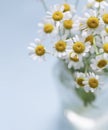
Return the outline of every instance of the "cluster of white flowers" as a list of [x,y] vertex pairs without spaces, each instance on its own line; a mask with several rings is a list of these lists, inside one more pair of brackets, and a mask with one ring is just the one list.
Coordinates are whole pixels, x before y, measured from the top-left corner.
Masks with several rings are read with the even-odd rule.
[[102,83],[100,79],[100,75],[108,68],[108,10],[107,12],[108,4],[108,0],[88,0],[87,7],[85,11],[82,16],[78,16],[76,13],[75,7],[69,3],[65,3],[61,5],[55,5],[51,7],[49,11],[47,11],[46,16],[43,22],[39,24],[40,29],[39,31],[41,36],[43,36],[45,41],[49,38],[50,39],[52,43],[50,44],[52,48],[50,51],[46,49],[44,45],[44,41],[41,41],[39,38],[35,39],[35,43],[31,43],[29,47],[27,48],[30,50],[29,54],[34,60],[38,58],[42,60],[45,59],[46,54],[50,54],[57,57],[61,60],[67,63],[68,68],[72,70],[74,72],[74,76],[76,87],[82,87],[87,92],[92,91],[90,92],[94,92],[97,88],[99,88]]

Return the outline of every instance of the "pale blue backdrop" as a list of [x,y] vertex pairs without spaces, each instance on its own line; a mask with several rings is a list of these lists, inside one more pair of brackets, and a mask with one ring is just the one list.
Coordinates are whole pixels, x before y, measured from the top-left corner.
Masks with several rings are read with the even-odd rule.
[[[57,92],[57,87],[52,73],[53,67],[56,62],[55,58],[51,57],[45,62],[40,64],[40,63],[32,61],[28,56],[27,46],[30,44],[37,35],[37,24],[44,16],[44,10],[42,6],[38,0],[0,0],[0,130],[70,130],[64,123],[63,117],[60,115],[61,107],[59,99],[59,95]],[[51,4],[61,2],[58,0],[50,1],[52,0],[46,0],[49,7]]]

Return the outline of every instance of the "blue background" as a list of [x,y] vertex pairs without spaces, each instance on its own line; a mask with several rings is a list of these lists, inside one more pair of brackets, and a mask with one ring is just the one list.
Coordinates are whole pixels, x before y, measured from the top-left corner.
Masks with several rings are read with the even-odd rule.
[[[39,0],[0,0],[0,130],[61,130],[59,129],[65,130],[69,129],[64,122],[61,112],[61,107],[59,98],[59,94],[57,92],[57,85],[55,84],[55,80],[53,74],[53,68],[56,62],[56,58],[50,56],[47,61],[42,63],[32,61],[29,57],[27,47],[37,36],[37,30],[38,32],[37,23],[43,19],[45,13],[43,8]],[[61,2],[57,0],[52,1],[46,0],[48,6],[53,4]]]

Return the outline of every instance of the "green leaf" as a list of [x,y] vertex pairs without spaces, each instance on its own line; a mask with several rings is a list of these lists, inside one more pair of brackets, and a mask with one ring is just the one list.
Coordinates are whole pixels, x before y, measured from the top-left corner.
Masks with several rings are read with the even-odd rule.
[[76,93],[79,97],[84,103],[85,106],[92,104],[92,103],[96,98],[94,94],[95,93],[90,92],[86,93],[88,92],[85,92],[83,88],[77,88],[75,89]]

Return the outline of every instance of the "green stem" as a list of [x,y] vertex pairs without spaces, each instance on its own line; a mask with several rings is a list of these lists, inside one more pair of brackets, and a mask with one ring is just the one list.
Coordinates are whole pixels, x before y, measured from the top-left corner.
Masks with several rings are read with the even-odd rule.
[[88,68],[88,64],[86,62],[85,73],[86,74],[87,74]]
[[78,7],[79,1],[80,0],[76,0],[75,5],[76,9]]
[[93,43],[96,54],[97,56],[99,54],[98,51],[95,40],[95,38],[93,38]]
[[46,12],[48,9],[46,3],[44,0],[41,0],[41,2]]
[[89,64],[90,58],[86,58],[84,61],[85,65],[85,71],[84,71],[86,75],[87,73],[89,68]]
[[67,3],[68,1],[69,0],[65,0],[63,1]]
[[98,53],[96,56],[104,54],[104,52],[100,52],[102,53]]

